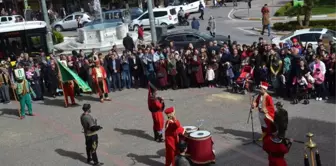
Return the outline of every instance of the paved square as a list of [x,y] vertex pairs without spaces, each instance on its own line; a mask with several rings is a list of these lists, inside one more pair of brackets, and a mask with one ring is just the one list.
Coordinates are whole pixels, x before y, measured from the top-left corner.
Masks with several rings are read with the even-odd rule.
[[[24,120],[18,120],[17,113],[17,103],[13,102],[9,105],[0,105],[0,166],[85,166],[86,157],[83,134],[79,119],[82,112],[81,107],[63,108],[63,96],[55,99],[50,98],[42,102],[34,102],[33,107],[37,117],[28,117]],[[228,93],[219,88],[202,88],[200,89],[171,90],[159,92],[159,95],[165,98],[172,98],[176,101],[166,101],[166,107],[175,106],[177,111],[177,116],[183,125],[197,125],[197,120],[204,119],[202,128],[211,132],[215,145],[217,165],[221,166],[226,165],[235,166],[256,165],[260,166],[267,165],[267,155],[256,145],[241,145],[245,142],[249,141],[251,137],[251,124],[247,124],[249,105],[249,95],[240,95]],[[159,144],[153,141],[152,134],[152,121],[150,113],[147,108],[147,89],[132,90],[110,93],[113,101],[100,104],[96,95],[79,97],[77,101],[81,105],[86,102],[91,103],[93,115],[104,128],[99,134],[98,158],[108,166],[127,166],[132,165],[141,166],[145,165],[156,166],[164,165],[164,143]],[[323,101],[319,102],[313,101],[308,105],[290,105],[288,101],[284,101],[285,107],[289,113],[290,121],[287,136],[298,140],[307,141],[305,134],[310,131],[315,134],[314,140],[317,144],[323,165],[335,166],[335,104]],[[286,158],[290,166],[303,165],[304,144],[294,144]],[[257,113],[253,113],[258,138],[260,135],[260,126]]]

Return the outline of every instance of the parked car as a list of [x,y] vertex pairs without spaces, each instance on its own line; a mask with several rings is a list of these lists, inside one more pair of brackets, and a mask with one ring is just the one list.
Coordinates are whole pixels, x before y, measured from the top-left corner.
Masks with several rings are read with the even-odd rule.
[[277,45],[280,43],[287,43],[292,44],[292,39],[295,38],[304,46],[305,46],[307,42],[308,44],[310,43],[312,44],[314,49],[316,49],[318,46],[318,40],[323,38],[322,37],[325,35],[331,37],[335,42],[336,38],[336,32],[325,28],[313,28],[309,29],[310,28],[306,29],[297,30],[293,32],[288,34],[281,37],[276,37],[272,39],[272,43],[277,44]]
[[8,24],[18,22],[24,21],[24,18],[20,15],[12,15],[8,16],[0,16],[0,24]]
[[204,2],[204,0],[170,0],[169,3],[170,6],[172,6],[176,7],[177,10],[180,10],[180,7],[182,7],[185,13],[192,13],[199,12],[199,4],[202,3],[204,7],[206,6]]
[[195,48],[199,48],[203,46],[204,45],[208,45],[209,42],[212,41],[216,40],[218,43],[218,45],[223,46],[224,42],[228,42],[229,38],[225,36],[221,35],[217,35],[214,37],[207,33],[204,33],[197,30],[191,29],[186,29],[182,30],[179,30],[170,32],[161,36],[161,38],[158,43],[161,47],[165,47],[169,46],[169,41],[173,41],[176,48],[179,49],[188,47],[188,43],[192,43]]
[[89,15],[85,13],[77,12],[72,14],[71,14],[67,16],[63,19],[59,21],[57,21],[52,24],[52,28],[59,32],[64,30],[68,30],[77,29],[78,27],[78,18],[81,17],[81,22],[84,26],[87,23],[91,22],[91,19]]
[[[168,7],[164,8],[154,8],[153,11],[155,19],[155,24],[158,25],[164,25],[169,27],[173,27],[174,26],[178,23],[177,12],[175,8],[176,7]],[[146,11],[137,18],[133,20],[132,21],[129,25],[129,29],[132,30],[137,31],[139,26],[142,25],[143,25],[144,28],[149,28],[150,26],[149,16],[148,11]]]

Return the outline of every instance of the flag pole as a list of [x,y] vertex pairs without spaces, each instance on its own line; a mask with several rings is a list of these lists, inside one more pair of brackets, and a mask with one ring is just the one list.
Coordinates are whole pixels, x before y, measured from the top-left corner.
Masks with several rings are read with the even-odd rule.
[[61,81],[60,80],[61,84],[60,82],[61,86],[61,88],[63,92],[64,99],[64,103],[65,107],[69,106],[66,104],[66,99],[65,92],[63,86],[63,80],[62,75],[60,71],[60,66],[59,68],[58,60],[53,57],[55,56],[51,57],[53,58],[57,66],[58,70],[58,74]]
[[13,85],[10,87],[12,90],[15,101],[15,103],[17,103],[19,105],[17,111],[18,109],[19,118],[21,118],[21,111],[20,113],[21,106],[18,101],[17,99],[17,95],[14,88],[12,87],[14,87],[14,83],[10,83]]

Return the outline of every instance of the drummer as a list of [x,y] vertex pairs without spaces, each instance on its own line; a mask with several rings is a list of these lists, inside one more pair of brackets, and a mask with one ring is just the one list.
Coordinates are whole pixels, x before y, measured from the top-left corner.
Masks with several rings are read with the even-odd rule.
[[165,146],[166,150],[165,157],[166,157],[165,166],[175,166],[175,156],[177,156],[177,150],[176,146],[179,141],[179,135],[183,135],[185,133],[185,129],[181,126],[180,121],[176,119],[175,112],[175,108],[173,107],[169,107],[164,111],[167,116],[168,119],[165,124]]

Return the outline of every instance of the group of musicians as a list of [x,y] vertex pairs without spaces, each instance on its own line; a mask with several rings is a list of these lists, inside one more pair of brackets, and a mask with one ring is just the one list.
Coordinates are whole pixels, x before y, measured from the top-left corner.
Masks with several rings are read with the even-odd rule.
[[[288,122],[288,115],[286,110],[282,108],[282,103],[278,102],[274,106],[272,98],[267,92],[268,87],[268,83],[262,82],[260,86],[260,92],[256,99],[252,101],[252,108],[259,110],[259,116],[262,132],[262,137],[258,140],[263,141],[263,150],[267,152],[270,166],[287,166],[284,155],[289,152],[292,142],[293,141],[285,138]],[[164,98],[157,96],[157,89],[149,82],[148,91],[148,107],[152,114],[153,123],[154,141],[161,142],[165,141],[166,153],[166,160],[165,165],[167,166],[174,165],[172,166],[179,165],[177,163],[184,163],[188,161],[184,155],[186,151],[186,141],[181,141],[180,136],[185,134],[185,129],[181,126],[180,121],[176,119],[174,107],[165,108]],[[164,123],[163,111],[167,116],[168,120]],[[163,131],[165,127],[165,139],[163,139]],[[175,162],[175,156],[176,157],[176,164]]]
[[277,112],[275,109],[272,98],[267,92],[268,87],[268,83],[262,81],[260,87],[260,92],[256,99],[252,101],[252,108],[256,108],[259,112],[259,118],[261,126],[262,132],[262,137],[258,140],[263,141],[263,150],[268,154],[269,166],[287,166],[286,159],[285,161],[284,155],[288,153],[293,141],[292,139],[286,139],[285,134],[287,129],[288,121],[288,115],[287,111],[283,107],[282,102],[278,102],[275,104]]
[[[166,109],[165,108],[164,98],[157,96],[157,89],[150,82],[148,85],[148,107],[152,114],[153,124],[154,140],[158,142],[165,142],[165,166],[188,166],[193,164],[185,155],[187,151],[188,143],[183,137],[187,137],[187,133],[175,115],[175,107],[170,107]],[[252,101],[252,108],[256,108],[259,112],[259,117],[263,134],[261,139],[263,142],[263,150],[268,153],[269,166],[287,166],[284,156],[289,150],[293,140],[285,138],[288,122],[288,115],[286,110],[284,110],[280,102],[276,103],[277,112],[275,109],[272,98],[267,92],[268,84],[263,81],[260,86],[260,92],[256,99]],[[96,153],[98,138],[96,131],[102,129],[102,127],[98,126],[96,121],[89,115],[90,111],[90,105],[86,104],[83,107],[84,114],[81,116],[81,120],[86,136],[86,142],[88,158],[88,162],[94,161],[94,165],[103,165],[98,160]],[[167,117],[167,121],[165,123],[163,113],[165,113]],[[163,130],[165,138],[163,140]]]

